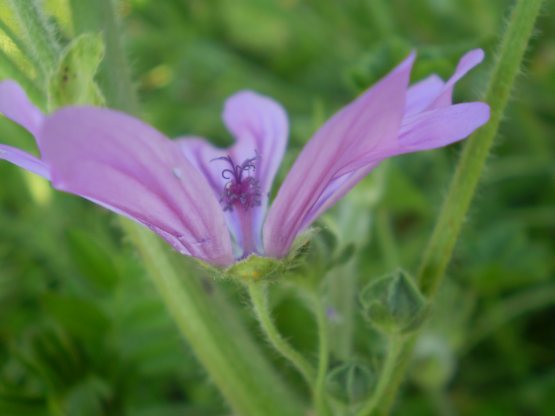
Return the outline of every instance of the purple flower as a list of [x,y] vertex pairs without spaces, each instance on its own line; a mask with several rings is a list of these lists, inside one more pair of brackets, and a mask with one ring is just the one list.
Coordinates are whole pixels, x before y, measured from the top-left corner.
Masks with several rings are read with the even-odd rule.
[[415,58],[414,53],[379,82],[333,116],[318,130],[304,148],[285,179],[267,215],[269,196],[273,180],[285,151],[288,134],[287,116],[282,107],[270,98],[248,91],[239,92],[227,100],[223,114],[225,124],[237,142],[228,149],[216,148],[203,139],[192,137],[171,141],[153,128],[130,116],[113,110],[91,107],[65,107],[46,117],[30,101],[14,81],[0,82],[0,112],[25,128],[34,136],[41,155],[40,159],[13,147],[0,145],[0,157],[50,180],[54,188],[81,196],[144,225],[157,233],[181,253],[224,267],[251,254],[280,258],[287,254],[295,238],[319,216],[341,198],[383,160],[396,155],[441,147],[465,138],[489,119],[489,106],[480,102],[452,104],[452,91],[456,81],[484,59],[482,50],[472,50],[461,59],[453,76],[445,82],[435,74],[409,87],[410,72]]

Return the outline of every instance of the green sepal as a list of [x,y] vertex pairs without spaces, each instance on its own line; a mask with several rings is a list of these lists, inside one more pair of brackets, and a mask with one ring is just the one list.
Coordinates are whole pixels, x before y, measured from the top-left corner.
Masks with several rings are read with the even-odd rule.
[[48,84],[48,102],[50,110],[69,105],[88,104],[102,106],[105,102],[104,98],[94,79],[104,55],[104,43],[100,34],[91,34],[87,33],[75,38],[65,49],[57,68],[50,77]]
[[381,332],[391,335],[398,334],[403,335],[408,334],[419,328],[425,319],[428,311],[428,303],[413,282],[412,278],[404,270],[399,270],[370,282],[361,292],[360,298],[364,319]]
[[281,272],[285,270],[285,262],[282,260],[254,255],[251,255],[246,258],[235,263],[224,271],[224,275],[234,278],[238,278],[244,282],[257,281],[274,277],[281,274]]
[[331,396],[347,404],[355,404],[371,394],[377,383],[377,377],[373,367],[364,361],[354,359],[341,363],[333,368],[326,377],[326,389]]

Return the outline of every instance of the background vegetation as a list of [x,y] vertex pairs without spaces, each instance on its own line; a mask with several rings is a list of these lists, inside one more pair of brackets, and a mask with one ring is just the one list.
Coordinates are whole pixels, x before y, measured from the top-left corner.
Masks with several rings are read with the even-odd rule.
[[[167,0],[163,1],[131,0],[120,3],[128,53],[141,106],[140,115],[171,137],[194,133],[224,145],[231,141],[219,118],[224,98],[239,89],[250,88],[275,97],[287,107],[292,129],[286,166],[323,120],[380,77],[414,47],[419,51],[414,80],[433,72],[448,76],[462,53],[477,46],[486,49],[487,61],[459,84],[454,98],[461,101],[479,98],[512,0],[335,1],[331,0]],[[192,355],[141,268],[134,250],[125,242],[112,214],[72,196],[53,192],[43,182],[6,163],[0,163],[0,415],[226,415],[226,406]],[[465,227],[431,321],[417,345],[410,376],[395,411],[402,415],[549,415],[555,413],[555,243],[555,2],[548,0],[527,56],[526,72],[518,81],[495,151]],[[364,282],[400,266],[412,271],[417,267],[460,150],[457,145],[442,150],[400,157],[382,166],[324,219],[338,241],[355,243],[361,260],[342,273],[354,273]],[[313,320],[290,291],[282,289],[274,295],[277,323],[292,343],[307,353],[313,352],[316,333]],[[33,66],[7,35],[20,31],[2,0],[0,4],[0,60],[8,60],[34,77]],[[47,0],[49,18],[63,44],[77,34],[70,0]],[[33,149],[31,138],[13,123],[0,119],[0,142]],[[355,352],[379,351],[361,320],[356,320]],[[301,379],[277,356],[268,351],[290,382],[303,391]],[[233,283],[217,282],[241,305],[245,295]],[[2,64],[1,78],[12,77],[8,66]],[[342,345],[335,345],[336,358],[341,358]]]

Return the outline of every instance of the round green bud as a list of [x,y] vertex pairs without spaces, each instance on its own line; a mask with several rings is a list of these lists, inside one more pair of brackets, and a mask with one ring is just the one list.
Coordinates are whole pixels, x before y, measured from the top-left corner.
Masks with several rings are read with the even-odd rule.
[[364,318],[379,331],[388,334],[407,334],[417,329],[423,323],[427,309],[427,302],[413,282],[411,277],[401,269],[377,279],[369,283],[361,292],[360,301]]
[[340,364],[334,367],[328,374],[326,380],[326,388],[329,394],[341,401],[348,404],[354,404],[369,396],[375,387],[377,379],[374,371],[370,365],[360,360],[352,360]]

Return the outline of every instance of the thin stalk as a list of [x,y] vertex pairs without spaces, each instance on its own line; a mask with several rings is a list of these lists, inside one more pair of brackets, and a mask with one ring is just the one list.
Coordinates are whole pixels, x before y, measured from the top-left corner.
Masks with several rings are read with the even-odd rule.
[[159,240],[147,230],[125,219],[123,223],[124,229],[138,249],[147,271],[178,327],[189,343],[195,354],[236,414],[247,416],[261,416],[303,415],[303,410],[296,398],[289,393],[282,381],[262,357],[260,352],[251,341],[248,335],[229,326],[230,314],[223,316],[218,312],[223,308],[210,296],[194,276],[188,275],[182,259],[178,254],[169,253]]
[[329,363],[329,356],[330,352],[328,326],[328,321],[326,315],[325,306],[320,297],[316,295],[312,301],[318,329],[319,347],[318,367],[314,389],[314,396],[315,406],[319,415],[324,416],[331,414],[326,400],[326,393],[325,389],[326,379]]
[[[485,99],[491,106],[491,117],[489,123],[472,136],[466,143],[450,187],[426,250],[418,274],[419,285],[422,291],[432,301],[444,275],[474,194],[496,135],[514,83],[519,70],[538,15],[544,0],[518,0],[514,9],[500,45],[500,50],[486,90]],[[380,406],[383,414],[387,415],[405,374],[416,339],[415,335],[406,339],[402,349],[400,363],[387,389],[386,399]]]
[[57,65],[61,50],[53,28],[48,22],[43,12],[40,0],[8,0],[9,5],[13,11],[17,22],[22,31],[27,47],[33,54],[33,61],[39,64],[38,70],[46,77]]
[[387,388],[394,374],[399,361],[399,356],[401,352],[403,344],[401,338],[391,337],[389,340],[385,360],[382,367],[378,383],[373,393],[356,414],[358,416],[370,416],[375,410],[385,394],[387,393]]
[[265,283],[254,281],[247,282],[247,289],[253,308],[255,315],[259,322],[261,328],[273,348],[294,365],[294,366],[302,375],[309,386],[312,386],[315,379],[315,373],[314,369],[308,361],[283,338],[273,321],[268,305],[267,292],[267,287]]
[[421,289],[425,295],[433,295],[437,289],[450,260],[463,223],[474,195],[496,135],[516,77],[519,71],[524,54],[543,0],[518,0],[501,45],[499,54],[486,91],[485,100],[491,107],[491,120],[467,141],[462,154],[431,238],[424,255],[418,275]]

